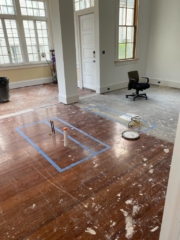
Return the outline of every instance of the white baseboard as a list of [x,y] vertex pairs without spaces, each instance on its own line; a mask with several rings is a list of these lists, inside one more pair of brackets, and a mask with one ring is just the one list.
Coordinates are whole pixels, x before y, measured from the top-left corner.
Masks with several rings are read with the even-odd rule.
[[[125,88],[128,86],[128,81],[124,81],[126,82],[116,83],[118,84],[114,84],[110,85],[112,84],[106,85],[104,86],[99,88],[98,86],[96,89],[96,93],[100,94],[103,93],[112,91],[120,89]],[[109,87],[109,91],[108,89]]]
[[150,78],[150,84],[162,86],[165,86],[175,88],[180,88],[180,81],[175,81],[173,80],[171,81],[159,79]]
[[71,104],[79,101],[79,95],[74,95],[66,96],[59,94],[59,102],[61,102],[65,104]]
[[48,77],[50,78],[43,78],[30,80],[15,82],[10,82],[9,87],[11,89],[19,88],[24,87],[30,86],[43,84],[45,83],[49,83],[53,82],[53,81],[52,77]]

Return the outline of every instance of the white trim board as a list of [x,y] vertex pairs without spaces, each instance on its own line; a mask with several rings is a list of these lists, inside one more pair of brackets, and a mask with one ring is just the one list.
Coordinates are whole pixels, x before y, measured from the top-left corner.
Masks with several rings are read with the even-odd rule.
[[[165,86],[175,88],[180,88],[180,81],[176,81],[172,80],[168,81],[170,80],[164,80],[160,79],[150,78],[150,82],[148,83],[161,86]],[[161,83],[158,83],[159,82]]]
[[52,77],[49,77],[47,78],[34,79],[30,80],[15,82],[10,82],[9,87],[11,89],[19,88],[24,87],[30,86],[43,84],[47,83],[51,83],[53,82]]
[[[111,85],[111,84],[100,87],[96,87],[96,93],[100,93],[99,94],[112,91],[124,88],[127,88],[128,84],[128,81],[123,82],[114,84]],[[110,88],[110,90],[107,89]]]

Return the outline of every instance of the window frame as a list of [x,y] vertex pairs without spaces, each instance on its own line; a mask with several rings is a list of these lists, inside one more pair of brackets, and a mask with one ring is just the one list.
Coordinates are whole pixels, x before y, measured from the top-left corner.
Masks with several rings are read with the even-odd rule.
[[[49,49],[53,49],[53,42],[51,26],[50,13],[50,9],[48,0],[32,0],[35,1],[40,1],[44,2],[46,15],[45,17],[37,16],[30,16],[22,15],[21,13],[20,4],[19,0],[12,0],[14,5],[15,13],[15,15],[5,14],[0,14],[0,19],[1,19],[3,23],[5,19],[15,20],[17,25],[17,28],[20,40],[20,45],[22,54],[23,62],[21,63],[12,63],[0,65],[0,70],[4,70],[20,68],[32,67],[47,66],[47,65],[46,61],[41,61],[29,62],[28,54],[27,49],[25,34],[23,23],[23,20],[33,20],[36,26],[36,21],[45,21],[47,25],[47,29],[49,44]],[[4,29],[5,39],[8,51],[8,53],[10,51],[6,31],[6,29]],[[9,59],[11,59],[11,54],[9,53]],[[36,33],[37,35],[37,30]]]
[[[115,64],[117,65],[133,63],[137,63],[136,62],[138,59],[138,26],[139,8],[139,0],[135,0],[134,17],[134,24],[132,25],[134,28],[134,34],[133,51],[133,56],[134,57],[130,58],[119,59],[119,24],[119,20],[120,4],[120,0],[117,0],[116,9],[117,9],[116,16],[117,16],[116,21],[117,22],[116,26],[116,43],[115,52],[116,50],[115,59]],[[124,26],[128,26],[130,25],[126,25]]]

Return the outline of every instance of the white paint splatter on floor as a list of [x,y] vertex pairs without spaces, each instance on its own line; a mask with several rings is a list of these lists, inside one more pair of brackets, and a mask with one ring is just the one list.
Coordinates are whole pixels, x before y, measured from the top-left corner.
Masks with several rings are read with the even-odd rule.
[[128,212],[123,210],[124,209],[120,209],[121,213],[122,211],[125,217],[128,216]]
[[36,206],[36,204],[33,204],[31,208],[34,209]]
[[144,161],[147,161],[147,158],[143,158]]
[[164,149],[165,154],[166,153],[169,153],[169,149]]
[[133,207],[133,216],[134,216],[139,212],[140,208],[140,206],[136,205],[134,206]]
[[133,199],[132,201],[132,199],[128,200],[124,203],[128,204],[132,204]]
[[89,228],[88,228],[84,231],[92,235],[96,235],[96,233],[93,229]]
[[109,226],[112,227],[116,225],[116,222],[114,222]]
[[149,172],[149,173],[153,173],[154,171],[154,169],[150,169]]
[[121,193],[117,194],[117,197],[120,197],[121,195]]
[[121,213],[122,211],[125,217],[125,221],[126,225],[125,227],[126,233],[126,237],[127,239],[131,239],[134,233],[134,222],[131,216],[128,215],[128,212],[127,212],[122,209],[120,209]]
[[160,226],[157,226],[151,230],[151,232],[155,232],[159,227]]

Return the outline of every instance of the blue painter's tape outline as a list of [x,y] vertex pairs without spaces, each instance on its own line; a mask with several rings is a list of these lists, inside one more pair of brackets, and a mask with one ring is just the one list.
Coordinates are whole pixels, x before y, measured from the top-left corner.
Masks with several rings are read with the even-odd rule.
[[[90,106],[86,108],[83,109],[86,111],[87,111],[91,112],[91,109],[96,108],[102,109],[108,112],[110,112],[114,113],[119,116],[120,115],[124,115],[130,117],[131,117],[130,115],[126,114],[125,114],[122,112],[117,111],[103,106],[97,105],[93,106]],[[97,115],[105,118],[111,121],[119,123],[127,127],[127,124],[123,123],[125,122],[119,121],[117,120],[108,116],[107,116],[104,114],[96,112],[93,112],[93,113]],[[141,130],[142,129],[138,130],[143,133],[147,132],[157,127],[157,124],[151,124],[151,127],[149,127],[145,129]],[[146,123],[148,122],[144,120],[140,120],[144,123]]]
[[[68,123],[61,119],[57,117],[50,118],[53,119],[55,119],[63,123],[68,126],[69,126],[88,137],[102,145],[106,147],[105,148],[97,152],[92,151],[92,150],[85,145],[81,143],[75,139],[70,136],[68,136],[68,138],[83,148],[91,153],[90,155],[64,168],[60,168],[50,157],[46,154],[29,138],[19,129],[21,129],[26,127],[35,125],[41,123],[45,123],[45,124],[50,126],[49,122],[48,121],[49,119],[47,119],[29,124],[24,125],[19,127],[15,129],[26,141],[30,144],[47,160],[57,171],[61,173],[81,163],[106,151],[111,148],[108,145],[95,138],[81,130]],[[63,131],[55,127],[55,130],[60,133],[64,135]]]

